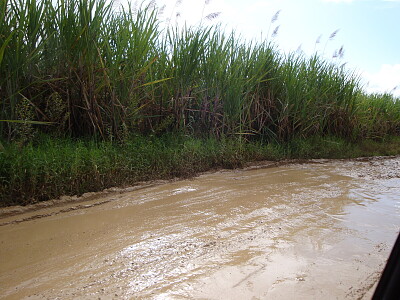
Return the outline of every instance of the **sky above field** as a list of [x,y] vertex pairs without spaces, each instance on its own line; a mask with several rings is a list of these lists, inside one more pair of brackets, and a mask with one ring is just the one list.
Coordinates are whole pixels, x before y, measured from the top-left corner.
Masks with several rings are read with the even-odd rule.
[[[233,29],[245,39],[250,40],[267,39],[274,42],[282,52],[303,51],[306,55],[310,55],[316,51],[328,59],[332,59],[340,64],[346,63],[347,68],[355,71],[362,76],[365,89],[369,92],[390,92],[400,97],[400,0],[227,0],[156,0],[158,7],[165,5],[163,17],[180,24],[197,25],[201,22],[206,25],[219,24],[229,32]],[[335,51],[339,50],[343,46],[344,52],[343,57],[332,58]],[[213,13],[215,14],[213,20],[205,18]],[[272,36],[278,25],[277,34]],[[335,31],[335,37],[330,38]],[[275,15],[277,19],[272,23]]]

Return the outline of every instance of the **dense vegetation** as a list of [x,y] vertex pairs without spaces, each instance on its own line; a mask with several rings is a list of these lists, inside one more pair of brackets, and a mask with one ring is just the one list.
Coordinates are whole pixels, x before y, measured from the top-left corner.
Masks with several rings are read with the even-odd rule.
[[368,140],[354,144],[339,138],[329,137],[296,138],[286,143],[243,142],[238,139],[226,138],[202,138],[173,134],[168,134],[161,137],[150,136],[140,136],[132,137],[123,144],[117,144],[107,141],[96,142],[91,139],[86,140],[56,139],[47,136],[39,138],[36,143],[29,144],[22,148],[15,144],[7,145],[5,150],[0,153],[0,192],[1,198],[0,205],[24,204],[56,198],[62,195],[72,195],[101,190],[111,187],[132,185],[140,181],[159,179],[168,179],[176,177],[189,177],[199,172],[220,168],[234,168],[246,166],[246,162],[261,160],[275,160],[305,158],[348,158],[373,155],[390,155],[399,154],[400,138],[386,138],[385,143]]
[[[179,27],[169,26],[160,27],[157,8],[152,5],[118,10],[104,0],[2,0],[0,4],[0,140],[0,193],[4,203],[28,203],[31,199],[44,200],[64,194],[79,193],[156,177],[182,175],[212,167],[233,165],[244,160],[288,157],[294,141],[309,140],[316,136],[323,140],[334,138],[347,143],[368,139],[382,140],[400,134],[400,100],[390,95],[367,95],[362,92],[358,76],[344,67],[325,60],[317,55],[306,57],[300,54],[282,54],[270,42],[252,43],[241,40],[233,33],[228,35],[218,26]],[[196,151],[186,144],[197,143]],[[165,141],[176,136],[175,143]],[[212,151],[207,147],[208,143],[213,143]]]

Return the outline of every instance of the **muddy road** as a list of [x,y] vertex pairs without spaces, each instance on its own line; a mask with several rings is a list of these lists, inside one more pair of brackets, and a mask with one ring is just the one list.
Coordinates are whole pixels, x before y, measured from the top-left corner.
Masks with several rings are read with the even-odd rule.
[[228,171],[205,174],[193,179],[160,184],[122,193],[99,195],[88,201],[48,207],[0,218],[0,298],[9,299],[138,299],[369,299],[397,236],[400,226],[400,157],[365,160],[341,161],[317,160],[302,164],[289,164],[275,167]]

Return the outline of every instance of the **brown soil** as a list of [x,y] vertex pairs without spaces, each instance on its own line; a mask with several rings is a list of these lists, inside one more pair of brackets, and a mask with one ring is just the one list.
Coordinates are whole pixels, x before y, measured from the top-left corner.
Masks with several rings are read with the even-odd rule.
[[37,204],[27,208],[15,207],[2,209],[0,223],[0,297],[11,299],[69,299],[73,298],[90,299],[134,298],[167,299],[355,299],[370,298],[400,227],[400,157],[352,160],[317,160],[276,165],[272,163],[254,164],[243,170],[223,171],[204,174],[196,178],[178,181],[145,183],[130,189],[113,189],[100,193],[87,194],[82,198],[73,197]]

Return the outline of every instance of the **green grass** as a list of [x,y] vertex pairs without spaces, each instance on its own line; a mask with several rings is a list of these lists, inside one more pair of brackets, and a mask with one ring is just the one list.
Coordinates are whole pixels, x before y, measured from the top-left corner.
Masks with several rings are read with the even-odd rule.
[[334,159],[380,156],[391,156],[400,154],[400,137],[396,136],[387,136],[383,139],[379,140],[369,139],[362,139],[358,141],[350,142],[342,138],[338,138],[333,136],[313,137],[305,139],[294,139],[286,144],[286,151],[285,153],[288,158],[303,159],[329,158]]
[[347,158],[363,156],[400,154],[400,137],[387,138],[383,141],[366,140],[358,143],[350,143],[341,138],[329,137],[315,137],[307,139],[295,139],[282,144],[253,142],[246,141],[242,138],[196,138],[180,134],[170,134],[159,137],[132,136],[123,145],[104,141],[87,140],[55,139],[48,136],[39,137],[37,144],[31,144],[21,147],[13,143],[4,145],[4,150],[0,151],[0,206],[32,203],[56,198],[63,195],[79,195],[86,192],[97,191],[111,187],[133,185],[139,181],[193,176],[200,172],[218,168],[235,168],[244,166],[248,162],[263,160],[277,160],[299,158]]
[[102,190],[109,187],[133,184],[139,181],[171,178],[177,176],[184,177],[193,175],[199,172],[218,167],[226,167],[231,168],[240,166],[247,160],[266,157],[263,148],[242,144],[235,140],[218,141],[212,138],[202,140],[184,136],[167,135],[160,138],[139,136],[131,138],[122,145],[104,141],[57,139],[42,137],[37,145],[30,144],[22,148],[15,144],[6,144],[4,150],[0,152],[0,191],[1,205],[22,204],[54,198],[63,195],[81,194],[85,192]]

